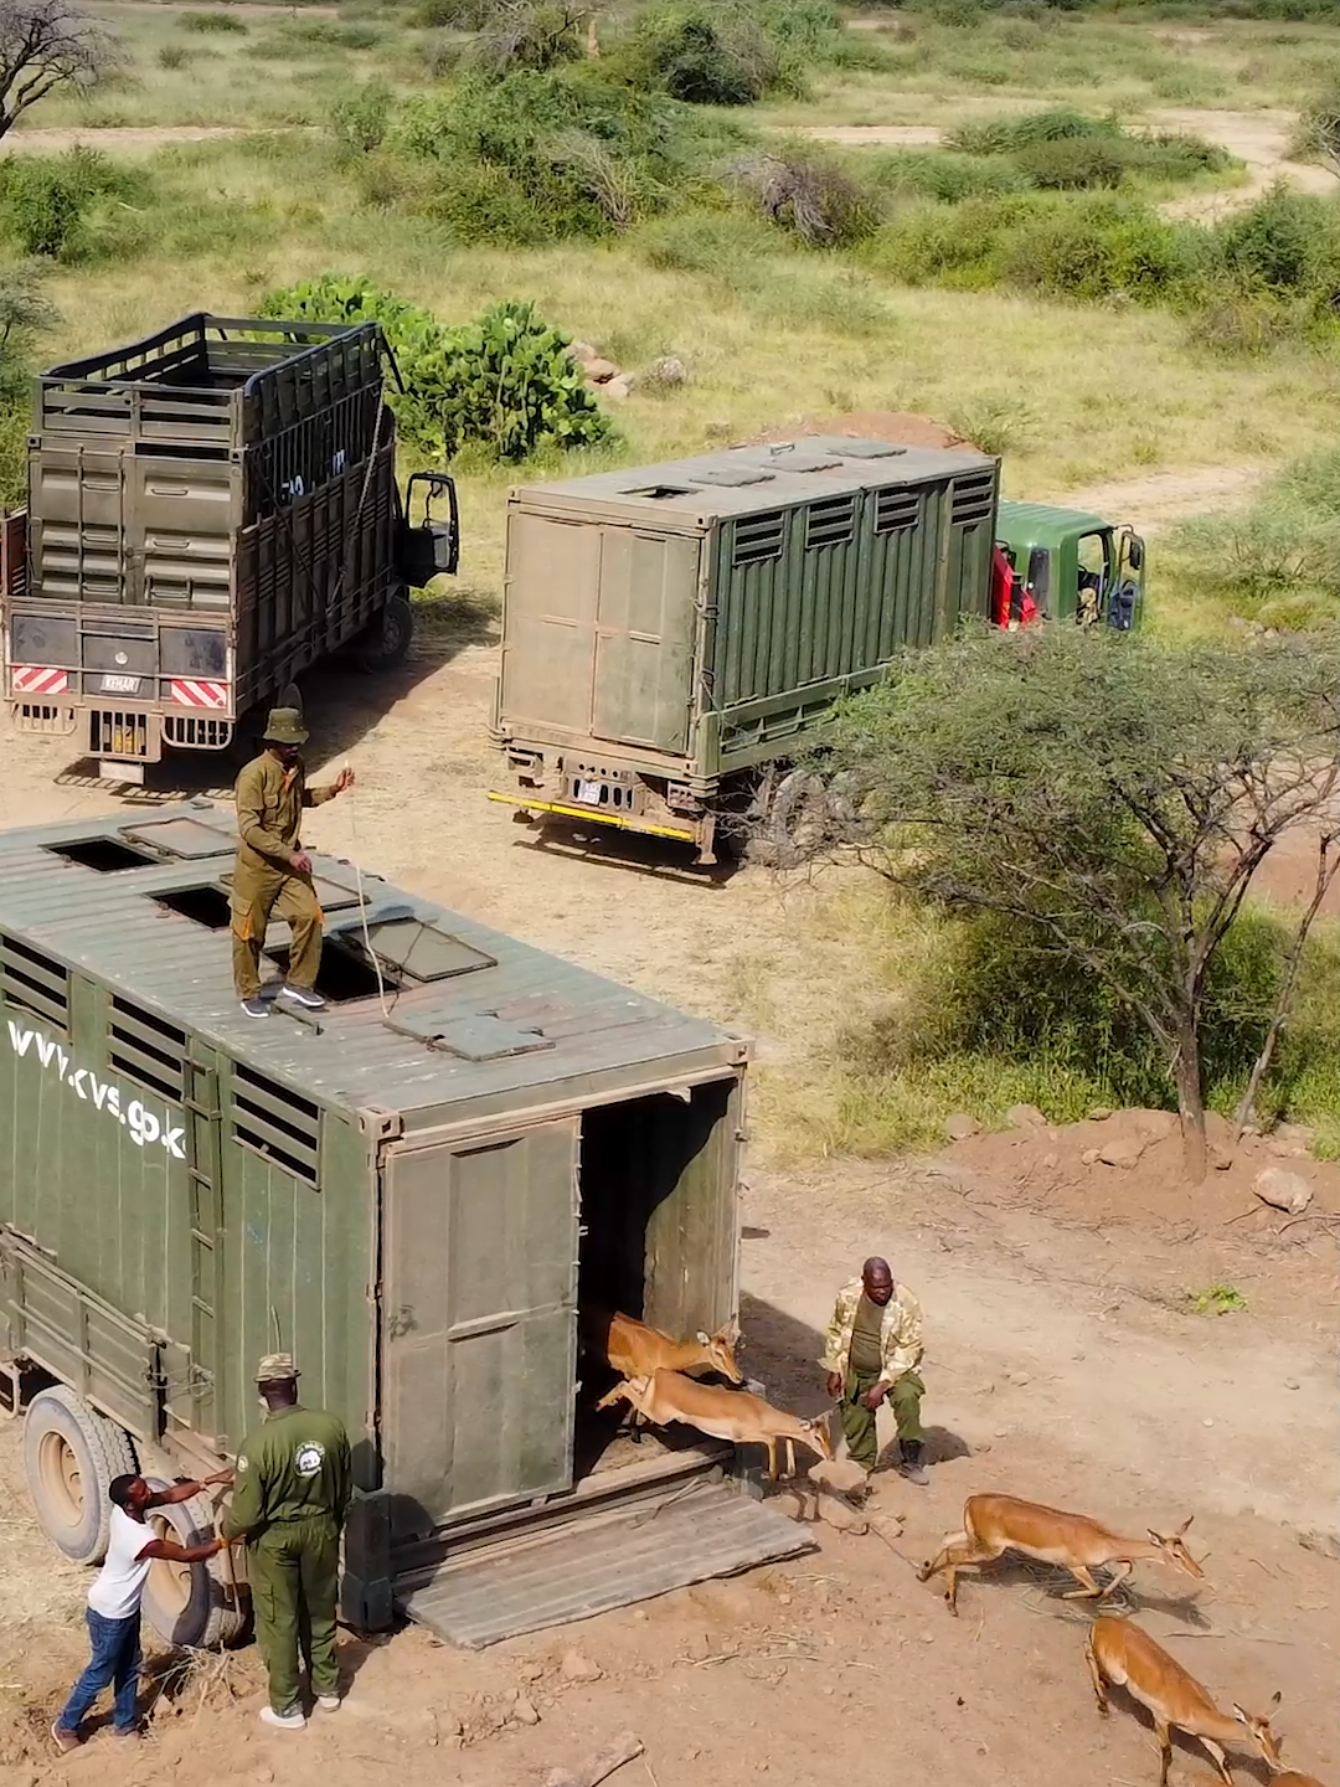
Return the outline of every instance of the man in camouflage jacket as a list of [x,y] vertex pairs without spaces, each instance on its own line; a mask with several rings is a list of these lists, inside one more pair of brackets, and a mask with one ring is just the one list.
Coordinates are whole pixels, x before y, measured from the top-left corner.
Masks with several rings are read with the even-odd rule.
[[896,1283],[887,1260],[875,1257],[865,1261],[861,1276],[846,1283],[839,1294],[827,1332],[823,1359],[829,1394],[840,1401],[840,1412],[849,1455],[868,1472],[873,1472],[878,1458],[877,1411],[887,1398],[895,1417],[900,1449],[899,1474],[922,1487],[929,1481],[921,1462],[924,1434],[919,1413],[925,1387],[918,1370],[923,1354],[923,1321],[920,1303],[905,1285]]

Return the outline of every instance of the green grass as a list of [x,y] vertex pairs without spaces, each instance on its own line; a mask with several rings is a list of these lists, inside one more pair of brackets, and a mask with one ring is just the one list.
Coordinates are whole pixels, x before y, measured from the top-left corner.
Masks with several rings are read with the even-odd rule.
[[1185,1301],[1191,1312],[1200,1315],[1221,1315],[1237,1312],[1245,1312],[1249,1306],[1243,1294],[1230,1284],[1218,1283],[1199,1290],[1188,1290],[1185,1294]]

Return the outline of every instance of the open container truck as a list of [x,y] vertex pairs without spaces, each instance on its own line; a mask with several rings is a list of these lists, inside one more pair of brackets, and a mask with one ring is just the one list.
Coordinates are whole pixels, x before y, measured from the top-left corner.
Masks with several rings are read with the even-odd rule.
[[[231,813],[202,801],[139,818],[126,814],[0,834],[0,1407],[24,1421],[28,1482],[42,1527],[68,1558],[92,1564],[106,1547],[108,1480],[120,1470],[203,1476],[234,1457],[256,1415],[255,1362],[278,1346],[296,1354],[304,1401],[336,1410],[352,1432],[358,1492],[345,1541],[344,1616],[362,1628],[386,1627],[399,1607],[456,1643],[480,1645],[808,1548],[802,1528],[742,1493],[726,1448],[687,1431],[633,1446],[594,1405],[609,1379],[577,1358],[579,1308],[620,1308],[676,1335],[718,1327],[738,1310],[737,1176],[747,1045],[727,1033],[388,885],[331,858],[313,859],[327,930],[319,987],[332,1003],[317,1019],[281,1007],[260,1027],[239,1014],[229,975],[228,890],[237,840]],[[145,1613],[164,1638],[195,1645],[238,1636],[246,1613],[214,1564],[153,1567]],[[199,1500],[154,1516],[187,1542],[211,1534],[215,1509]],[[286,931],[265,945],[276,978],[284,971]]]
[[672,837],[697,845],[699,861],[712,861],[718,837],[741,814],[765,819],[784,786],[776,767],[805,747],[838,698],[878,681],[897,652],[941,640],[966,616],[988,617],[999,461],[971,449],[931,450],[834,435],[514,489],[509,498],[502,646],[493,731],[514,781],[493,794],[542,824],[551,816]]
[[[440,473],[417,473],[402,502],[395,477],[395,420],[383,401],[384,339],[376,325],[232,319],[197,313],[132,344],[53,367],[36,381],[26,512],[6,518],[2,584],[5,691],[18,729],[78,736],[82,752],[118,781],[139,781],[166,746],[203,751],[227,751],[243,715],[275,699],[309,666],[348,647],[371,669],[392,667],[408,652],[413,616],[406,592],[456,568],[459,545],[455,485]],[[408,525],[417,486],[425,497],[425,523]],[[433,500],[445,501],[447,520],[433,520]]]

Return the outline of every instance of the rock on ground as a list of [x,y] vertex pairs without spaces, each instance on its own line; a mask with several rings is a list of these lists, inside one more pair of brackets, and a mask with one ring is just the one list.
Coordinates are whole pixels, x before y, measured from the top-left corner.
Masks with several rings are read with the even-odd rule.
[[1257,1174],[1253,1187],[1256,1196],[1263,1202],[1274,1208],[1297,1215],[1307,1209],[1313,1198],[1313,1189],[1309,1182],[1300,1175],[1280,1167],[1267,1167]]

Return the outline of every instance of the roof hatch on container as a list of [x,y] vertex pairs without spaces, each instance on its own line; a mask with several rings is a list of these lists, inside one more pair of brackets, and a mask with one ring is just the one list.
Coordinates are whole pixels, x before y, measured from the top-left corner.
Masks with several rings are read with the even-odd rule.
[[398,1019],[393,1027],[397,1032],[420,1039],[431,1047],[477,1064],[554,1048],[554,1041],[537,1028],[522,1027],[486,1012],[463,1015],[453,1010],[439,1013],[412,1013]]
[[[839,441],[831,443],[831,450],[840,453],[843,457],[864,460],[903,456],[908,452],[907,447],[891,443],[842,437]],[[826,448],[830,448],[830,443],[825,443]]]
[[230,826],[187,817],[153,821],[122,829],[121,836],[145,846],[161,856],[180,859],[193,860],[232,852],[236,847],[236,835]]
[[496,958],[467,944],[451,933],[417,917],[394,914],[368,920],[366,928],[361,924],[344,927],[338,936],[367,943],[378,960],[417,982],[426,983],[455,977],[498,965]]
[[621,495],[657,501],[665,500],[697,494],[697,487],[687,485],[677,486],[662,484],[629,489],[622,491]]
[[738,464],[710,466],[695,475],[702,484],[731,488],[744,487],[774,480],[775,474],[760,467]]
[[119,838],[101,833],[90,837],[70,840],[42,846],[48,853],[100,873],[112,873],[140,868],[160,861],[150,851],[134,848]]

